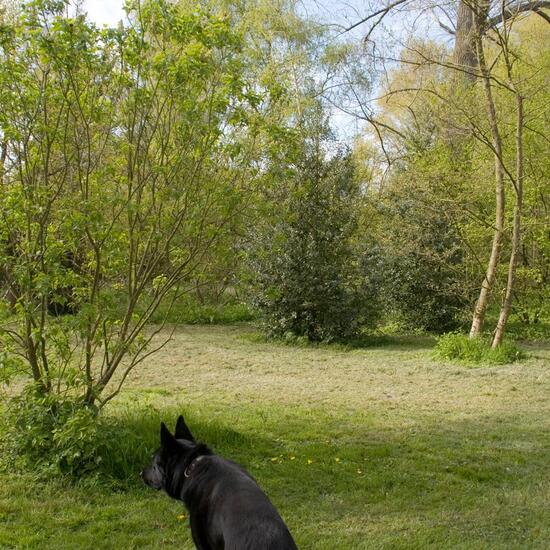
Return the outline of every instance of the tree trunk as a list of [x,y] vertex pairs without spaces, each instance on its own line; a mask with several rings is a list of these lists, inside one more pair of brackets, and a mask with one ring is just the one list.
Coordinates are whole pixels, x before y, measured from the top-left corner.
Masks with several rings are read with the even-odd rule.
[[477,61],[475,47],[475,39],[474,14],[470,6],[463,0],[459,0],[457,10],[455,44],[453,56],[454,63],[460,69],[455,72],[461,75],[465,79],[471,82],[475,81],[475,74],[477,67]]
[[[452,59],[455,68],[452,72],[452,82],[451,93],[455,100],[460,103],[462,96],[472,90],[477,77],[477,60],[475,50],[475,40],[474,15],[472,10],[464,0],[459,0],[457,10],[455,41]],[[471,138],[470,130],[457,127],[450,119],[449,124],[444,130],[443,138],[453,151],[455,156],[465,163],[470,163],[465,153],[467,149],[466,145]]]
[[502,142],[497,120],[496,109],[491,87],[490,74],[485,60],[482,37],[482,17],[476,18],[475,38],[478,62],[483,84],[494,151],[495,163],[495,182],[496,204],[494,233],[491,253],[486,273],[475,308],[470,333],[471,338],[478,336],[482,330],[490,294],[496,278],[496,273],[501,251],[503,235],[505,198],[504,179],[505,173],[503,163]]
[[511,311],[517,263],[520,252],[521,244],[521,223],[523,192],[523,177],[524,173],[523,166],[523,97],[516,93],[517,109],[516,152],[516,200],[513,218],[512,249],[509,264],[507,285],[504,300],[502,305],[498,322],[492,344],[493,349],[498,347],[502,342],[507,322]]
[[3,185],[4,181],[5,167],[8,151],[8,142],[5,138],[0,145],[0,185]]

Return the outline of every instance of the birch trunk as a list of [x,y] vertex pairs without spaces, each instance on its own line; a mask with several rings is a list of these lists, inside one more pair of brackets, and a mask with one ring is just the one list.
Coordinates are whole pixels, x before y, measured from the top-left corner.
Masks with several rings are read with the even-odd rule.
[[505,199],[504,178],[505,173],[503,164],[502,141],[498,125],[496,110],[491,84],[490,75],[485,59],[482,37],[482,23],[479,16],[476,22],[476,34],[475,38],[478,63],[483,85],[488,115],[488,119],[491,131],[495,162],[495,185],[496,205],[494,233],[491,252],[486,272],[475,308],[470,333],[470,338],[478,336],[482,330],[489,301],[489,297],[495,282],[497,268],[501,252],[503,236]]
[[507,322],[511,311],[516,275],[517,264],[521,246],[521,224],[523,193],[523,178],[524,174],[523,161],[523,99],[520,94],[516,94],[517,108],[516,151],[516,183],[515,187],[516,195],[513,218],[512,249],[509,263],[507,284],[505,294],[492,344],[493,349],[498,347],[502,342]]

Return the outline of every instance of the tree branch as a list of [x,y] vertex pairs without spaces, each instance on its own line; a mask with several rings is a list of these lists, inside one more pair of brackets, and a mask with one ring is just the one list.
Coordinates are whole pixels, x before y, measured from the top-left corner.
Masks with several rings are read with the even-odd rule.
[[505,8],[497,15],[487,20],[486,28],[494,27],[505,22],[521,13],[532,11],[535,12],[549,22],[550,22],[550,18],[547,14],[541,15],[540,9],[550,9],[550,1],[546,0],[533,0],[529,1],[525,1]]
[[410,0],[396,0],[387,6],[377,11],[370,14],[366,17],[354,24],[345,29],[341,34],[348,32],[359,26],[380,15],[384,17],[394,8],[409,1]]
[[550,24],[550,17],[547,13],[543,11],[539,8],[536,8],[532,10],[538,15],[543,18],[546,22]]

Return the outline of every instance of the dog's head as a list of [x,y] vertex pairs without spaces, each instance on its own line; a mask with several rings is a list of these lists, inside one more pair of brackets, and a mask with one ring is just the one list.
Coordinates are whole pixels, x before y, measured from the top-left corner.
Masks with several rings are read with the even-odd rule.
[[171,494],[171,489],[174,482],[180,477],[183,472],[182,467],[194,453],[197,449],[197,445],[193,436],[186,424],[181,414],[177,421],[174,436],[168,429],[164,423],[161,423],[160,432],[160,438],[161,446],[153,456],[152,463],[141,472],[141,476],[146,485],[158,490],[162,489]]

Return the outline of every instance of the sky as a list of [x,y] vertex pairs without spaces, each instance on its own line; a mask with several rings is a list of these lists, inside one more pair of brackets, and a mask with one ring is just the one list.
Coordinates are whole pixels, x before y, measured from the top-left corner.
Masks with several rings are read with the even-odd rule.
[[83,5],[84,9],[88,14],[91,20],[100,25],[116,26],[119,21],[123,18],[123,12],[122,8],[123,4],[123,0],[84,0]]

